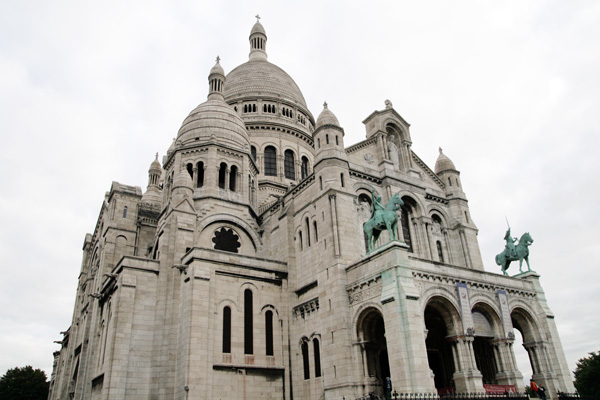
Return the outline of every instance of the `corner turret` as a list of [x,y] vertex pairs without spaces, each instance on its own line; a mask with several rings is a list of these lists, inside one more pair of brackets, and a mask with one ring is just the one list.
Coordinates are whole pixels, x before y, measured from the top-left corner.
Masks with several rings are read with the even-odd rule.
[[439,151],[439,155],[434,168],[435,172],[440,178],[445,185],[447,193],[455,193],[457,192],[462,193],[462,197],[464,197],[459,177],[460,173],[456,168],[454,164],[443,152],[442,148],[440,146]]

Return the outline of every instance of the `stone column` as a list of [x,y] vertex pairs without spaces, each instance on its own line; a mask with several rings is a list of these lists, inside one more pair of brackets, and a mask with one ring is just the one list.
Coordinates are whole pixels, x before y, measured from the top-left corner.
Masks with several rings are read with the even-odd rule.
[[329,194],[330,205],[330,209],[332,220],[333,243],[334,247],[334,255],[339,258],[340,254],[339,237],[338,229],[337,212],[336,195],[334,194]]
[[443,228],[442,231],[444,239],[446,250],[449,265],[453,263],[453,258],[449,239],[448,230],[447,228]]
[[229,190],[230,174],[230,168],[226,168],[225,173],[224,188],[225,190]]
[[457,343],[457,352],[462,354],[462,369],[455,372],[453,376],[455,383],[457,393],[479,393],[484,392],[482,380],[482,375],[476,366],[472,344],[475,337],[468,335],[459,337],[456,341]]
[[459,229],[459,233],[461,244],[466,266],[468,268],[472,268],[472,263],[469,250],[468,243],[465,233],[464,229]]
[[494,343],[494,348],[496,356],[499,361],[499,367],[496,377],[498,384],[505,385],[514,385],[519,393],[525,391],[522,374],[517,370],[513,352],[512,350],[513,340],[509,339],[500,339]]

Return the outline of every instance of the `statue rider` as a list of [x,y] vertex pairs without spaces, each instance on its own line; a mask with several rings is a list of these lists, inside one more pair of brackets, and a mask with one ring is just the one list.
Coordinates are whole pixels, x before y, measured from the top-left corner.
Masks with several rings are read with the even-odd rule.
[[505,235],[504,239],[506,242],[505,249],[505,253],[507,258],[515,258],[516,256],[515,241],[517,241],[517,238],[511,236],[511,231],[510,227],[509,227]]
[[373,185],[371,190],[372,196],[372,210],[371,219],[373,219],[374,218],[377,211],[381,211],[385,210],[385,208],[382,204],[382,198],[381,196],[376,194]]

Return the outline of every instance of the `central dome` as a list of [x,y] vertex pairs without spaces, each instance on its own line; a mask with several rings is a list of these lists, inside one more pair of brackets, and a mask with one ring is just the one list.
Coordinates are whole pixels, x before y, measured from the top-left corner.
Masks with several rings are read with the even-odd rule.
[[265,60],[251,60],[233,69],[226,77],[226,84],[224,90],[225,101],[229,103],[234,100],[242,98],[270,97],[281,100],[286,100],[298,105],[307,110],[307,108],[305,100],[299,88],[295,82],[284,70],[273,64]]

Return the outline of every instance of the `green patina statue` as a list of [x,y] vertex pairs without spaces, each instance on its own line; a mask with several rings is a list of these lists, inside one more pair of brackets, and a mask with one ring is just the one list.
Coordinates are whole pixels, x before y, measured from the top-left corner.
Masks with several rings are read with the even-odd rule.
[[504,275],[508,275],[506,271],[512,261],[516,261],[519,260],[520,264],[520,272],[522,272],[522,265],[523,259],[525,260],[529,271],[531,271],[528,259],[529,253],[528,247],[533,243],[533,240],[529,233],[524,233],[518,241],[518,245],[515,245],[516,238],[512,237],[510,231],[509,227],[504,238],[506,242],[504,251],[496,256],[495,258],[497,265],[501,266],[502,271]]
[[384,207],[382,203],[382,199],[380,195],[376,195],[374,188],[372,188],[371,193],[372,193],[371,218],[365,223],[363,228],[365,233],[367,236],[367,254],[373,250],[381,232],[387,229],[390,237],[390,241],[397,240],[396,232],[396,228],[398,221],[398,216],[397,211],[400,210],[404,203],[403,202],[398,194],[394,194],[388,203]]

